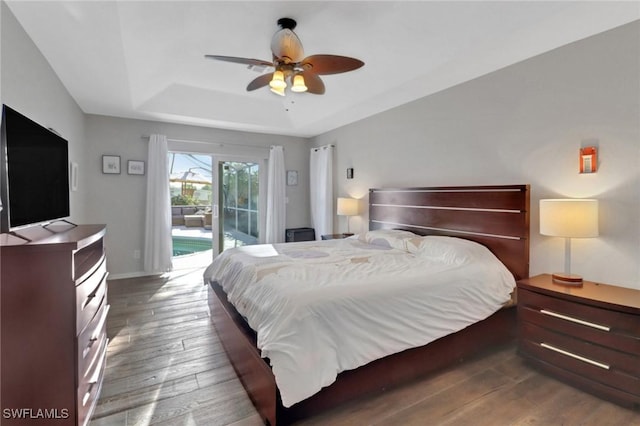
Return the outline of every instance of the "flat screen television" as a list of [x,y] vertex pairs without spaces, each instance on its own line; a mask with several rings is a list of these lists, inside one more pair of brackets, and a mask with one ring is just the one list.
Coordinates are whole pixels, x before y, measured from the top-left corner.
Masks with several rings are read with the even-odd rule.
[[69,198],[69,176],[68,143],[65,139],[7,106],[3,104],[0,143],[0,174],[2,181],[0,188],[0,199],[2,203],[2,210],[0,214],[0,232],[9,232],[25,226],[45,223],[69,217],[70,213]]

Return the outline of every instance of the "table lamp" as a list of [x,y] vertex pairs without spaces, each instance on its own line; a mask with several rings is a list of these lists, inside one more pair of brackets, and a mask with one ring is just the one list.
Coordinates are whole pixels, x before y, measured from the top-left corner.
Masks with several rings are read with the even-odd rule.
[[347,234],[351,235],[349,228],[349,224],[350,216],[354,216],[358,214],[358,200],[351,198],[337,198],[337,215],[342,215],[347,216]]
[[540,231],[541,235],[565,237],[565,262],[564,273],[552,273],[553,282],[557,284],[582,286],[582,277],[571,273],[571,238],[589,238],[598,236],[598,200],[592,199],[541,199],[540,204]]

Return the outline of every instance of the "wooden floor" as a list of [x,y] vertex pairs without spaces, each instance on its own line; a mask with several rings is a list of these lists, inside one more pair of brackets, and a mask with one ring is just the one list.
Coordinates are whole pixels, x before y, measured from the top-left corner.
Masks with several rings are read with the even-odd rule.
[[[144,278],[109,281],[109,302],[111,306],[108,322],[109,345],[107,369],[100,399],[90,426],[115,425],[165,425],[250,426],[262,423],[233,371],[209,320],[206,299],[206,288],[202,283],[202,268],[194,268],[184,263],[166,278]],[[530,368],[522,362],[511,344],[428,378],[414,382],[375,397],[366,398],[300,423],[304,425],[549,425],[640,425],[640,412],[624,409],[565,385]]]

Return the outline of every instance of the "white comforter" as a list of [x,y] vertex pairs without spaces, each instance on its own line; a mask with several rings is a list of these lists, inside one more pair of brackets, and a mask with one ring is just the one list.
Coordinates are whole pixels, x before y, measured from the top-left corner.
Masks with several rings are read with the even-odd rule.
[[307,398],[334,382],[338,373],[364,365],[373,360],[413,347],[417,347],[464,328],[491,315],[507,302],[515,285],[512,275],[486,248],[469,241],[443,237],[422,237],[376,238],[374,231],[366,238],[251,246],[228,250],[219,255],[205,272],[205,279],[218,281],[231,302],[257,333],[257,344],[264,358],[269,357],[284,407],[288,407]]

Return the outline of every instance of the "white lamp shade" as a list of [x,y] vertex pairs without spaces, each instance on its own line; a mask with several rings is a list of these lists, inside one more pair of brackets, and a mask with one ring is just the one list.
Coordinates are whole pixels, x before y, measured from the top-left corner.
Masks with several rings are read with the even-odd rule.
[[287,87],[287,85],[284,78],[284,73],[279,70],[275,70],[272,76],[272,80],[270,81],[269,85],[272,89],[281,90],[285,90],[283,89]]
[[293,83],[291,89],[294,92],[306,92],[308,89],[306,85],[305,84],[304,78],[302,75],[298,74],[296,75],[295,75],[293,79]]
[[337,198],[337,215],[353,216],[358,214],[358,200],[351,198]]
[[284,88],[278,88],[270,87],[270,90],[274,93],[280,96],[285,96],[285,92]]
[[540,201],[540,233],[543,235],[574,238],[586,238],[598,236],[598,200],[592,199],[544,199]]

